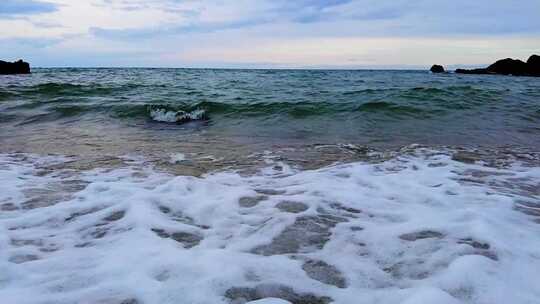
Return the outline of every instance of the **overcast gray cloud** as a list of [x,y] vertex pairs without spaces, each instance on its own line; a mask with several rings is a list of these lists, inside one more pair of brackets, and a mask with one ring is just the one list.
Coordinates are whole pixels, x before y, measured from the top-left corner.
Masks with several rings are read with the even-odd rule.
[[[212,0],[54,0],[40,1],[2,0],[0,4],[0,37],[24,41],[55,41],[40,48],[41,43],[18,45],[18,50],[24,49],[27,53],[49,55],[35,57],[49,66],[52,52],[76,58],[79,52],[81,65],[85,65],[87,51],[90,47],[98,58],[101,53],[109,62],[128,54],[134,64],[147,65],[182,66],[221,62],[223,66],[253,65],[257,62],[267,65],[287,66],[344,66],[352,62],[367,65],[387,65],[381,54],[395,54],[401,49],[416,47],[411,56],[403,59],[403,66],[425,64],[422,58],[429,58],[432,52],[440,55],[434,59],[453,63],[478,61],[479,56],[462,57],[469,44],[475,54],[489,54],[487,61],[501,53],[516,56],[540,47],[540,0],[511,1],[507,0],[456,0],[452,1],[432,0],[297,0],[238,0],[234,1]],[[462,45],[462,47],[442,49],[439,45]],[[220,58],[203,58],[212,55],[218,54]]]

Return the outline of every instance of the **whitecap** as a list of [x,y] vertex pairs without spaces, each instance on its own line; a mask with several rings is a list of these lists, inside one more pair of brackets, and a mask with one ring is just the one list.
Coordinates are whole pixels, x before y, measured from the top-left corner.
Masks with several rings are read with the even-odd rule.
[[177,112],[173,111],[169,111],[165,109],[159,108],[160,109],[155,109],[151,110],[150,115],[151,116],[153,120],[160,122],[176,122],[177,120]]
[[181,153],[172,153],[174,154],[170,154],[170,160],[169,162],[173,164],[180,163],[186,160],[186,158],[185,154]]
[[204,119],[206,114],[205,110],[201,109],[197,109],[190,112],[178,111],[174,111],[168,110],[161,108],[153,109],[149,113],[151,117],[154,121],[163,122],[186,122],[194,120],[200,120]]

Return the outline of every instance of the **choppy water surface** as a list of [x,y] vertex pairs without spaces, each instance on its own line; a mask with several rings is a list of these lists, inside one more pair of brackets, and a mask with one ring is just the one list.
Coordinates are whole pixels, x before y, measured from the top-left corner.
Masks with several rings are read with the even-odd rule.
[[539,78],[442,74],[434,75],[417,71],[314,71],[145,69],[36,69],[32,75],[0,77],[0,303],[61,303],[124,304],[161,303],[303,304],[336,303],[441,303],[539,303],[540,259],[540,84]]
[[[491,147],[514,146],[536,149],[540,146],[540,79],[520,77],[456,75],[433,75],[419,71],[313,71],[146,69],[36,69],[32,75],[0,77],[0,115],[2,150],[20,150],[25,151],[89,153],[96,150],[101,154],[122,154],[136,150],[148,153],[167,152],[183,145],[202,145],[206,151],[214,146],[224,149],[264,151],[275,146],[304,146],[312,144],[353,144],[394,148],[413,143],[431,145],[449,145],[473,147]],[[184,117],[183,124],[165,123]]]

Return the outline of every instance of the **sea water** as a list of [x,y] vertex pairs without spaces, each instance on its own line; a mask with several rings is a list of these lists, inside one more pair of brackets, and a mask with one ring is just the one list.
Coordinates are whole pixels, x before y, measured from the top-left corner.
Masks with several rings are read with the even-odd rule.
[[33,75],[0,77],[0,302],[5,303],[315,303],[540,303],[540,153],[540,82],[537,78],[497,76],[435,75],[419,71],[327,71],[136,69],[35,69]]

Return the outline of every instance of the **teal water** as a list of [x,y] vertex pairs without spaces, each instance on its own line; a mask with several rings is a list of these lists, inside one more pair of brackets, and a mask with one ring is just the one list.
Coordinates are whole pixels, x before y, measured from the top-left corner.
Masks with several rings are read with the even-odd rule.
[[419,71],[305,71],[151,69],[36,69],[32,75],[0,77],[0,302],[30,304],[56,303],[161,304],[195,303],[252,304],[263,302],[327,304],[358,303],[516,303],[521,304],[540,303],[538,288],[540,261],[540,78],[435,74]]
[[537,151],[540,146],[540,79],[527,77],[483,76],[447,74],[436,75],[421,71],[342,71],[167,69],[35,69],[31,75],[0,77],[0,138],[4,152],[91,153],[111,154],[177,150],[178,146],[235,153],[244,150],[248,152],[315,145],[351,144],[384,149],[414,144],[476,148],[513,148]]

